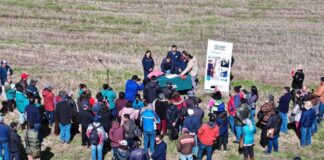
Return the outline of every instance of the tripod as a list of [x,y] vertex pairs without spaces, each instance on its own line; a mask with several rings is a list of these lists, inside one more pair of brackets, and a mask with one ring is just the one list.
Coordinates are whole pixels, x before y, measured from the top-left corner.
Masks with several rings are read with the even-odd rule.
[[113,75],[112,74],[109,67],[108,66],[104,64],[102,59],[98,59],[99,63],[106,69],[106,73],[108,86],[110,86],[110,82],[109,75]]

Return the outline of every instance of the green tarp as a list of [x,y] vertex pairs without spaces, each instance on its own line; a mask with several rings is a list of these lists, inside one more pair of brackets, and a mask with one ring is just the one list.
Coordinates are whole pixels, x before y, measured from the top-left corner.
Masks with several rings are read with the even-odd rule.
[[175,84],[177,86],[176,91],[182,91],[191,90],[192,88],[192,83],[191,76],[189,75],[187,75],[185,80],[184,78],[184,80],[179,77],[174,77],[176,78],[169,79],[164,76],[159,76],[157,80],[158,80],[159,84],[161,87],[165,87],[169,81],[173,84]]

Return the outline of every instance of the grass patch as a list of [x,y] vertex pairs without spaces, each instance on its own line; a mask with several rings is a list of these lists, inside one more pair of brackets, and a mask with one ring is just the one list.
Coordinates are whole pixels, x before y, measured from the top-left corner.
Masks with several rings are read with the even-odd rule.
[[111,16],[96,16],[92,18],[96,19],[94,20],[100,21],[104,23],[111,24],[116,24],[133,25],[143,25],[145,22],[142,20],[136,20],[123,18],[119,18]]
[[95,6],[85,5],[80,5],[76,7],[78,8],[77,9],[81,10],[85,10],[88,11],[86,10],[93,11],[99,10],[101,9]]
[[106,2],[110,2],[119,3],[124,2],[124,0],[100,0],[98,1]]
[[27,42],[25,40],[13,39],[3,39],[5,40],[0,40],[0,44],[3,45],[21,45]]
[[209,17],[207,18],[193,19],[188,21],[188,23],[193,25],[202,24],[212,25],[219,24],[225,24],[228,22],[220,18],[216,17]]
[[59,27],[61,30],[73,32],[76,31],[90,31],[95,29],[95,26],[88,24],[84,23],[81,23],[77,24],[66,24],[62,25]]
[[279,2],[267,0],[268,1],[264,0],[260,1],[259,0],[257,1],[253,0],[255,1],[249,1],[248,4],[248,8],[250,9],[254,9],[267,10],[276,8],[281,5],[280,4]]
[[0,3],[6,4],[9,5],[17,6],[27,8],[31,8],[48,9],[57,11],[61,11],[63,9],[63,5],[59,3],[51,1],[39,2],[35,3],[37,2],[26,0],[1,0]]

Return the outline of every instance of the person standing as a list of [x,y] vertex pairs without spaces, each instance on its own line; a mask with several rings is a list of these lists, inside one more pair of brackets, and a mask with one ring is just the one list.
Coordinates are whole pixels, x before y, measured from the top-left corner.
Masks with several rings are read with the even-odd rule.
[[305,147],[311,145],[311,138],[312,136],[311,129],[316,117],[316,112],[314,108],[313,107],[312,109],[313,105],[310,101],[306,101],[308,102],[305,102],[304,109],[303,109],[300,121],[301,131],[301,147]]
[[23,91],[23,86],[22,86],[19,84],[17,84],[16,87],[17,91],[16,92],[15,98],[16,96],[16,107],[19,113],[19,123],[22,129],[25,129],[25,118],[26,120],[25,112],[26,108],[29,104],[29,100],[28,99],[25,95]]
[[183,55],[188,61],[188,63],[186,69],[181,72],[180,76],[183,80],[184,79],[187,77],[184,75],[189,74],[190,74],[192,82],[193,89],[194,91],[197,87],[196,78],[197,80],[198,70],[198,64],[197,59],[190,54],[185,51],[183,51]]
[[157,77],[156,76],[152,76],[149,83],[145,85],[143,95],[144,93],[144,98],[147,103],[153,103],[153,101],[157,99],[159,94],[161,91],[161,89],[157,80]]
[[39,133],[39,130],[41,126],[41,117],[40,108],[36,106],[35,98],[34,97],[30,97],[29,100],[29,105],[26,107],[27,121],[28,124],[33,124],[34,126],[35,131]]
[[287,134],[288,132],[288,116],[287,114],[289,110],[289,105],[292,98],[292,97],[289,91],[290,91],[290,89],[289,87],[285,87],[283,93],[284,91],[284,95],[279,99],[279,104],[278,108],[280,116],[282,120],[281,128],[280,131]]
[[86,134],[90,141],[91,145],[91,154],[92,160],[103,160],[103,155],[102,157],[104,143],[107,138],[106,132],[104,130],[100,123],[100,117],[96,116],[97,117],[94,117],[93,123],[92,123],[88,126]]
[[167,57],[170,57],[172,62],[172,63],[173,72],[170,73],[174,74],[178,74],[182,72],[181,69],[181,62],[180,60],[181,56],[181,52],[177,50],[177,46],[176,45],[172,45],[171,47],[171,51],[168,52]]
[[243,150],[244,160],[254,160],[254,149],[253,151],[254,143],[254,139],[256,132],[256,128],[255,124],[249,119],[247,119],[242,122],[244,123],[243,130]]
[[54,100],[55,96],[53,92],[52,93],[52,88],[51,84],[47,83],[47,85],[46,83],[43,92],[42,90],[42,94],[44,101],[44,106],[46,115],[46,119],[47,119],[51,127],[52,125],[53,127],[54,119]]
[[38,158],[40,158],[41,154],[41,145],[40,140],[39,140],[37,131],[35,129],[33,124],[28,124],[28,128],[25,139],[26,145],[26,153],[28,156],[28,160],[32,160]]
[[324,77],[321,77],[321,79],[320,86],[318,86],[314,93],[318,98],[319,96],[320,103],[318,116],[319,122],[321,122],[323,118],[324,110]]
[[236,142],[238,143],[241,136],[242,136],[243,128],[242,128],[244,124],[243,125],[243,120],[244,120],[250,117],[250,109],[248,105],[246,104],[246,100],[244,99],[242,99],[240,100],[241,104],[237,107],[235,108],[237,108],[235,116],[235,128],[236,138]]
[[24,88],[22,89],[24,94],[26,94],[26,89],[28,86],[27,80],[28,80],[29,75],[26,73],[22,73],[21,75],[21,79],[20,80],[16,85],[18,84],[22,86],[20,87]]
[[[9,148],[10,134],[10,127],[5,124],[4,121],[4,117],[2,116],[0,116],[0,157],[4,157],[4,160],[9,160],[10,154]],[[4,152],[4,156],[3,154]]]
[[147,109],[143,112],[142,112],[141,116],[141,120],[143,129],[144,139],[144,147],[145,151],[146,149],[147,151],[150,146],[150,153],[152,154],[154,151],[154,140],[156,136],[156,124],[160,123],[160,119],[156,113],[152,108],[147,107]]
[[148,152],[143,149],[140,148],[140,141],[135,141],[137,142],[134,142],[133,148],[133,152],[132,150],[129,157],[129,160],[150,160],[150,158]]
[[292,89],[297,90],[298,90],[302,89],[303,83],[305,76],[303,72],[303,68],[300,64],[300,66],[298,66],[297,71],[295,74],[293,69],[292,72],[292,79],[293,77],[292,85]]
[[274,149],[274,151],[277,152],[279,151],[279,144],[278,142],[280,131],[282,120],[278,112],[279,111],[275,111],[275,112],[271,114],[266,124],[265,123],[264,130],[266,131],[266,135],[268,139],[268,147],[266,152],[264,153],[269,154],[271,154],[272,150],[273,147]]
[[88,146],[90,146],[90,142],[86,134],[87,130],[89,125],[92,124],[94,117],[90,110],[89,112],[89,107],[88,105],[84,105],[83,108],[84,109],[80,111],[78,115],[78,121],[81,126],[81,130],[82,146],[90,147]]
[[227,111],[229,115],[229,119],[231,132],[233,134],[235,134],[235,126],[234,122],[235,122],[234,118],[236,113],[236,108],[234,102],[234,95],[233,97],[230,93],[229,95],[230,99],[229,100],[227,108]]
[[121,126],[123,125],[124,121],[124,116],[125,114],[129,114],[130,115],[130,119],[134,120],[134,121],[138,119],[139,114],[139,110],[134,110],[136,109],[132,108],[132,105],[129,101],[126,105],[126,107],[122,109],[119,113],[119,117],[121,117]]
[[217,141],[217,149],[220,151],[223,145],[223,150],[225,151],[227,150],[227,146],[229,134],[228,130],[229,122],[228,118],[227,117],[227,113],[225,112],[220,112],[222,113],[218,113],[218,115],[216,117],[216,123],[219,127],[220,132]]
[[162,122],[158,124],[157,129],[161,134],[162,135],[166,135],[167,133],[167,121],[166,116],[167,118],[167,112],[169,105],[168,101],[166,99],[164,94],[162,93],[160,93],[158,99],[154,101],[153,106],[154,104],[153,108],[155,108],[155,112],[156,112],[161,121]]
[[115,103],[115,99],[117,98],[116,94],[111,87],[110,88],[108,84],[103,84],[103,90],[101,90],[101,93],[105,101],[106,100],[109,104],[109,110],[111,110],[115,109],[116,104]]
[[117,150],[120,146],[120,141],[124,140],[124,130],[122,126],[120,126],[120,125],[117,121],[113,121],[112,124],[112,126],[109,132],[109,137],[112,149],[113,155],[113,156],[117,156],[115,155],[117,151]]
[[36,100],[38,104],[40,104],[41,96],[40,98],[39,92],[36,86],[38,81],[38,80],[31,79],[30,83],[26,89],[27,98],[28,97],[34,97]]
[[151,157],[152,157],[153,160],[166,160],[167,150],[167,146],[165,142],[163,141],[163,137],[161,135],[158,135],[155,137],[155,141],[156,145],[153,153]]
[[248,96],[247,95],[248,99],[247,97],[247,103],[251,108],[250,118],[253,124],[254,122],[255,124],[254,116],[255,118],[256,110],[256,104],[259,98],[258,90],[256,86],[251,86],[251,92],[247,94]]
[[180,151],[180,160],[193,160],[192,150],[195,145],[195,140],[194,136],[189,134],[189,131],[185,128],[182,129],[182,134],[179,138],[178,144],[177,145],[177,149],[179,153]]
[[204,150],[206,149],[207,151],[207,160],[212,160],[213,145],[216,139],[218,138],[219,134],[219,129],[217,125],[215,123],[215,117],[213,116],[211,116],[208,123],[202,125],[199,130],[198,133],[198,138],[200,143],[199,143],[198,160],[202,160]]
[[123,115],[124,119],[124,123],[123,125],[125,136],[125,140],[126,140],[129,147],[132,147],[135,141],[136,135],[135,131],[136,132],[138,128],[135,123],[131,118],[130,120],[130,116],[129,114],[125,114]]
[[153,57],[152,59],[152,54],[150,50],[147,50],[145,53],[145,54],[142,60],[142,64],[144,72],[144,79],[145,79],[149,78],[147,77],[149,73],[153,71],[155,64]]
[[73,114],[73,110],[67,100],[67,96],[66,91],[63,96],[62,94],[62,98],[61,101],[57,104],[55,112],[56,115],[59,123],[60,133],[60,137],[61,143],[68,143],[70,142],[71,134],[70,135],[71,127],[71,123]]
[[11,130],[10,135],[9,147],[10,149],[10,159],[13,160],[20,160],[20,151],[19,147],[23,144],[21,144],[22,142],[21,137],[18,135],[17,130],[17,123],[13,122],[11,122],[10,125]]
[[180,116],[179,111],[176,106],[171,103],[169,103],[169,107],[168,107],[166,116],[167,122],[167,127],[169,131],[169,138],[171,141],[177,139],[178,135],[178,131],[179,125]]
[[133,75],[131,79],[129,80],[127,80],[125,87],[125,97],[129,102],[133,102],[135,99],[135,97],[138,92],[138,91],[143,90],[144,86],[142,82],[141,84],[141,80],[140,77],[139,79],[137,75]]
[[127,106],[125,105],[129,102],[128,101],[125,97],[125,92],[119,92],[119,96],[117,100],[116,101],[116,110],[115,112],[117,113],[112,112],[112,114],[115,118],[116,117],[118,116],[120,111],[125,107]]

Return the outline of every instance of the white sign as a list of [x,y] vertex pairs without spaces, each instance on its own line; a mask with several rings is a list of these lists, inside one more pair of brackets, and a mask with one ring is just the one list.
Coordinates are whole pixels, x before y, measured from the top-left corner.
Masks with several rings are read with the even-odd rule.
[[209,40],[208,41],[207,56],[206,65],[205,82],[204,89],[207,91],[211,91],[215,90],[215,87],[222,92],[229,92],[230,79],[231,67],[232,52],[233,48],[233,43],[219,41]]

